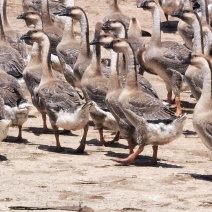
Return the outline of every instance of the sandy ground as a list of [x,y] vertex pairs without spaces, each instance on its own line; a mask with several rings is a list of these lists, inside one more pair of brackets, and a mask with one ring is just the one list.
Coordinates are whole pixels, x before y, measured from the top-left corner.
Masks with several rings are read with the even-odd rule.
[[[41,135],[42,127],[41,116],[35,109],[31,111],[28,121],[24,124],[23,131],[24,142],[20,143],[13,142],[18,132],[18,128],[10,128],[8,139],[0,144],[0,211],[9,211],[11,206],[39,207],[40,209],[45,208],[49,211],[93,211],[107,212],[112,211],[161,211],[168,212],[181,211],[212,211],[212,172],[211,165],[212,155],[197,137],[185,138],[190,134],[194,133],[192,122],[192,113],[195,101],[190,98],[190,93],[182,93],[184,111],[188,113],[188,117],[183,133],[180,138],[169,144],[159,148],[158,159],[158,166],[154,167],[143,166],[139,165],[151,159],[152,147],[148,145],[136,161],[136,165],[122,166],[110,159],[117,157],[125,157],[128,153],[126,141],[122,140],[115,147],[104,147],[96,146],[99,137],[97,132],[90,126],[87,140],[86,153],[80,156],[69,153],[78,146],[83,131],[77,131],[72,135],[60,135],[61,144],[65,149],[63,153],[55,153],[50,151],[55,145],[54,134]],[[82,6],[86,10],[90,24],[91,38],[95,22],[101,20],[107,12],[108,5],[107,1],[93,0],[88,1],[76,0],[76,5]],[[152,22],[150,13],[136,8],[134,1],[120,1],[120,6],[129,16],[138,18],[143,28],[151,32]],[[11,25],[22,34],[28,30],[20,20],[16,20],[16,16],[21,12],[21,0],[8,0],[9,6],[9,17]],[[166,98],[166,90],[163,82],[157,77],[145,74],[154,86],[162,99]],[[163,40],[175,40],[183,42],[175,32],[171,33],[162,33]],[[111,132],[106,130],[105,135],[110,136]],[[29,211],[33,208],[25,208],[25,211]],[[164,15],[161,20],[164,21]]]

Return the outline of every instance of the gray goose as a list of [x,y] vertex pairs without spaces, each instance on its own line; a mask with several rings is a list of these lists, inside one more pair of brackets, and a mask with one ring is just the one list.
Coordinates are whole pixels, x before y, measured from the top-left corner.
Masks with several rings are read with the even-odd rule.
[[76,153],[80,153],[84,152],[88,128],[89,112],[89,108],[93,103],[83,103],[75,89],[68,83],[58,79],[53,75],[52,70],[50,63],[50,42],[48,37],[43,31],[39,30],[32,30],[22,36],[22,39],[29,40],[39,43],[42,47],[42,75],[40,83],[38,87],[38,94],[42,101],[45,107],[46,112],[49,117],[54,133],[56,141],[56,151],[61,151],[62,149],[59,140],[59,133],[58,129],[59,127],[63,128],[67,130],[76,130],[85,129],[79,146],[76,151]]
[[[38,95],[38,87],[41,80],[42,70],[42,65],[41,50],[41,46],[34,42],[32,48],[30,56],[31,56],[29,62],[23,72],[23,77],[25,81],[27,87],[30,93],[33,105],[35,106],[37,110],[41,113],[43,122],[43,133],[45,133],[49,132],[46,121],[46,113],[44,105],[42,101]],[[58,78],[62,80],[63,78],[62,74],[61,74],[58,72],[53,70],[53,74]]]
[[1,51],[0,58],[0,68],[8,74],[13,76],[14,77],[18,80],[19,80],[20,85],[23,85],[23,82],[22,73],[25,67],[25,63],[22,57],[19,52],[10,46],[6,39],[2,23],[1,15],[0,17],[0,53]]
[[173,103],[171,99],[172,97],[172,89],[175,95],[176,114],[181,116],[182,112],[180,98],[180,91],[188,89],[188,85],[184,83],[185,77],[184,77],[186,69],[189,65],[183,64],[183,60],[189,56],[190,52],[186,47],[176,42],[167,41],[163,46],[161,42],[160,19],[160,12],[158,7],[154,0],[145,0],[137,6],[151,11],[153,18],[153,31],[152,36],[147,49],[143,52],[142,56],[147,66],[154,70],[154,72],[164,80],[168,92],[167,97],[169,104]]
[[17,80],[12,76],[8,75],[5,71],[0,69],[0,96],[4,101],[4,113],[5,119],[10,120],[11,120],[12,124],[12,126],[18,126],[19,130],[18,136],[16,140],[19,142],[22,141],[22,125],[27,121],[28,115],[29,112],[32,107],[27,101],[24,96],[21,88]]
[[5,119],[5,112],[4,105],[5,107],[4,100],[1,96],[0,94],[0,141],[4,140],[7,136],[9,128],[11,124],[11,120]]
[[[116,120],[108,109],[105,100],[109,87],[109,79],[103,75],[101,68],[101,49],[100,45],[97,45],[93,47],[93,53],[90,65],[87,68],[84,72],[81,81],[81,86],[86,102],[93,101],[93,105],[90,108],[90,115],[95,125],[96,129],[98,129],[100,137],[100,141],[101,145],[106,145],[106,142],[103,135],[103,128],[105,127],[114,131],[118,131],[118,128]],[[97,23],[95,29],[95,37],[98,37],[101,31],[102,24],[98,22]],[[115,138],[117,137],[116,135]]]
[[105,22],[110,19],[118,20],[123,22],[128,30],[130,22],[130,18],[124,14],[122,12],[118,5],[118,0],[111,0],[112,2],[112,4],[110,4],[109,13],[103,18],[103,22]]
[[[198,54],[202,54],[204,53],[203,42],[203,35],[202,26],[199,18],[196,12],[192,10],[183,10],[176,13],[172,15],[179,18],[191,26],[193,30],[194,35],[193,44],[193,52]],[[189,66],[186,71],[185,75],[187,84],[188,84],[194,97],[198,101],[201,95],[203,83],[203,77],[202,70],[194,66]]]
[[190,63],[194,66],[203,71],[203,86],[202,93],[194,109],[193,118],[193,125],[195,130],[203,143],[208,149],[212,151],[212,68],[210,60],[204,55],[198,54],[192,54]]
[[12,27],[11,27],[7,17],[7,12],[6,8],[7,4],[7,0],[1,0],[1,4],[0,7],[1,13],[2,23],[4,30],[6,38],[6,39],[14,49],[16,49],[21,55],[24,60],[27,60],[28,55],[26,50],[26,46],[24,42],[23,42],[18,38],[20,38],[20,34],[14,30],[13,31]]
[[122,163],[129,162],[134,162],[135,158],[141,153],[146,145],[153,144],[153,155],[151,163],[154,166],[157,162],[157,155],[158,145],[162,145],[170,142],[176,139],[182,134],[184,121],[186,119],[186,115],[182,115],[181,117],[177,117],[174,113],[164,106],[161,100],[153,97],[139,89],[138,88],[135,60],[135,55],[131,46],[129,42],[125,39],[116,38],[109,44],[104,47],[113,49],[116,53],[124,53],[129,60],[129,72],[127,76],[126,84],[119,97],[118,101],[122,110],[127,118],[130,122],[135,128],[137,137],[137,141],[139,146],[137,150],[124,159],[118,159],[114,160]]

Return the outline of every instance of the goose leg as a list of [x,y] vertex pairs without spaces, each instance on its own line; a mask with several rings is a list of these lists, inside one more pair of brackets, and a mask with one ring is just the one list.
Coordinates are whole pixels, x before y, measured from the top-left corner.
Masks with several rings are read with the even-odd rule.
[[167,96],[167,100],[170,105],[172,104],[172,90],[170,91],[168,91]]
[[175,99],[175,103],[177,108],[176,111],[176,115],[178,116],[182,115],[182,110],[181,105],[180,96],[176,96]]
[[106,142],[103,135],[103,128],[99,128],[98,131],[99,131],[100,139],[100,144],[103,146],[107,145],[106,144]]
[[139,146],[139,147],[134,153],[130,154],[127,158],[121,159],[114,159],[112,160],[120,163],[134,163],[135,162],[135,158],[143,151],[144,147],[143,146]]
[[133,150],[135,146],[133,143],[132,139],[128,139],[127,142],[128,142],[129,150],[129,154],[133,154],[135,152]]
[[157,158],[158,146],[157,145],[153,145],[152,147],[153,151],[153,155],[151,161],[151,165],[157,165]]
[[87,123],[84,128],[84,131],[82,139],[81,139],[79,147],[73,152],[76,154],[82,154],[84,152],[85,148],[86,140],[88,129],[89,128]]
[[19,131],[18,136],[16,139],[16,142],[21,142],[22,140],[22,125],[19,125],[18,127]]
[[43,133],[48,133],[49,131],[48,126],[47,128],[46,117],[46,113],[42,113],[43,127]]
[[56,141],[56,146],[55,151],[58,152],[62,152],[63,150],[63,149],[60,144],[59,139],[59,131],[57,127],[55,126],[51,127],[53,128]]

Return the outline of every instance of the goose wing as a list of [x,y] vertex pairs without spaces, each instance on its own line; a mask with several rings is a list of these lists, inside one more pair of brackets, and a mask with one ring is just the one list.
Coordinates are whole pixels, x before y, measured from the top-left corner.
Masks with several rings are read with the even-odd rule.
[[18,106],[20,102],[25,101],[25,99],[21,88],[17,80],[13,77],[5,73],[3,73],[3,75],[1,74],[0,86],[0,90],[1,96],[4,100],[4,104],[9,106],[12,107]]
[[43,86],[41,86],[38,92],[39,95],[43,101],[45,105],[46,109],[54,112],[58,112],[62,110],[68,112],[73,113],[79,106],[83,104],[78,94],[74,88],[69,84],[60,80],[55,80],[48,83]]
[[176,118],[175,114],[166,107],[165,107],[161,101],[155,98],[154,98],[147,94],[140,94],[138,93],[137,95],[129,96],[128,101],[127,107],[133,112],[137,115],[144,118],[147,122],[156,123],[162,122],[166,123],[170,123],[171,122]]

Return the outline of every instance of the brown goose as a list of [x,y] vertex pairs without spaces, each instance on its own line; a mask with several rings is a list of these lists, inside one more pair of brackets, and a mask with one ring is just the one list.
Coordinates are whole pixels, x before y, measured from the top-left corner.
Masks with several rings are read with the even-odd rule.
[[157,155],[158,145],[166,144],[174,140],[179,137],[182,133],[184,120],[186,119],[186,116],[176,117],[174,113],[164,106],[162,102],[158,99],[153,97],[139,89],[138,88],[137,77],[136,73],[137,73],[135,62],[135,55],[131,46],[129,42],[125,39],[120,39],[115,39],[109,44],[104,47],[108,48],[112,48],[115,52],[120,53],[124,53],[127,59],[129,57],[129,72],[127,76],[126,84],[119,97],[118,101],[122,110],[127,118],[130,122],[136,129],[137,141],[139,146],[137,150],[128,157],[124,159],[118,159],[115,161],[122,162],[134,162],[135,158],[141,153],[146,145],[153,144],[153,155],[152,159],[151,164],[157,164]]
[[73,72],[73,68],[77,60],[80,50],[80,44],[75,38],[73,30],[73,21],[71,17],[62,17],[66,19],[65,27],[63,32],[63,36],[61,41],[58,45],[56,51],[57,49],[57,54],[60,61],[62,65],[64,74],[67,81],[72,85],[74,84]]
[[24,60],[27,60],[27,56],[28,56],[26,49],[26,46],[24,42],[23,42],[19,39],[20,37],[19,33],[12,29],[12,28],[9,23],[7,16],[7,12],[6,8],[7,4],[7,0],[1,0],[1,4],[0,7],[2,19],[2,23],[4,30],[6,38],[7,41],[9,42],[11,46],[19,52]]
[[62,149],[59,140],[59,133],[58,129],[59,127],[63,128],[67,130],[77,130],[84,129],[83,136],[81,140],[80,145],[76,151],[76,153],[81,153],[85,150],[85,145],[88,128],[89,112],[89,108],[93,103],[88,103],[84,104],[75,90],[69,83],[60,80],[53,76],[52,69],[50,63],[50,42],[48,37],[43,31],[39,30],[32,30],[22,36],[22,39],[29,40],[36,42],[42,46],[42,75],[40,83],[38,87],[38,94],[44,104],[46,112],[49,117],[55,135],[56,141],[56,151],[61,151]]
[[193,118],[193,125],[195,130],[203,143],[208,149],[212,151],[212,68],[210,60],[204,55],[198,54],[192,54],[191,61],[190,60],[191,65],[192,65],[203,71],[203,87],[201,96],[198,101],[194,109]]
[[124,14],[122,12],[118,5],[118,0],[112,0],[112,4],[110,4],[109,11],[108,15],[107,15],[103,18],[103,22],[107,22],[105,21],[112,19],[122,21],[125,25],[127,29],[129,28],[130,20],[130,18]]
[[[106,145],[106,142],[103,135],[103,128],[105,127],[118,132],[118,128],[117,123],[115,119],[108,109],[108,107],[106,104],[105,99],[108,91],[109,85],[109,79],[103,75],[101,68],[101,49],[100,45],[96,45],[93,49],[93,53],[90,65],[88,66],[83,75],[81,81],[81,85],[84,96],[86,102],[92,101],[94,102],[92,106],[90,108],[90,115],[95,125],[96,129],[98,129],[100,137],[100,141],[101,145]],[[98,22],[96,25],[95,30],[95,37],[98,37],[101,31],[102,24]]]
[[169,41],[170,42],[165,42],[165,45],[162,45],[161,41],[160,20],[160,12],[158,7],[154,0],[145,0],[137,6],[150,11],[151,11],[153,18],[153,31],[151,39],[148,47],[145,52],[143,52],[142,56],[144,59],[147,66],[154,70],[154,72],[164,80],[168,93],[167,98],[170,105],[171,103],[172,89],[175,95],[175,103],[177,108],[176,113],[177,115],[181,115],[182,113],[180,98],[180,92],[188,88],[187,84],[184,83],[185,77],[184,79],[185,72],[188,66],[183,63],[183,59],[188,57],[190,53],[190,50],[183,46],[178,43]]
[[22,139],[22,125],[27,121],[28,115],[29,112],[32,107],[26,100],[24,97],[22,90],[18,82],[14,77],[7,74],[4,70],[0,70],[0,95],[1,97],[4,101],[4,113],[5,119],[10,120],[11,120],[12,124],[12,126],[18,126],[19,130],[17,141],[21,141]]

